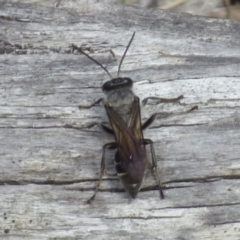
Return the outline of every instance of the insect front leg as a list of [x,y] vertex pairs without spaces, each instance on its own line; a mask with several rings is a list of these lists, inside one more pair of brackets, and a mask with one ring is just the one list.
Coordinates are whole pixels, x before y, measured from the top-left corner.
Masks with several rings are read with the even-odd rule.
[[198,109],[198,106],[195,106],[190,109],[186,111],[182,112],[175,113],[169,112],[165,112],[155,113],[148,119],[142,124],[142,130],[144,130],[152,124],[157,117],[164,118],[171,116],[178,115],[186,114],[192,112],[194,110]]
[[152,97],[148,97],[142,100],[142,103],[144,107],[147,104],[148,100],[156,100],[156,102],[152,104],[156,105],[160,103],[170,103],[181,102],[179,101],[185,97],[182,95],[179,96],[175,98],[168,98]]
[[161,199],[164,199],[164,195],[161,184],[159,173],[157,166],[156,158],[155,153],[154,147],[153,145],[153,141],[150,139],[143,139],[145,145],[150,144],[152,159],[152,170],[155,174],[155,175],[157,178],[160,194]]
[[106,171],[105,154],[106,149],[112,149],[117,148],[117,143],[115,142],[112,142],[108,143],[104,145],[102,150],[103,150],[102,154],[101,165],[101,171],[99,179],[97,185],[95,189],[95,191],[92,197],[91,197],[87,200],[87,204],[90,204],[94,199],[95,198],[98,191],[99,190],[103,175],[104,175]]
[[[65,125],[66,128],[72,128],[77,130],[81,130],[85,128],[91,128],[97,125],[98,126],[104,130],[106,132],[112,134],[114,134],[113,130],[109,127],[102,123],[98,122],[92,122],[84,126],[79,126],[68,124]],[[104,102],[104,98],[101,98],[99,99],[95,102],[89,106],[83,106],[85,105],[78,106],[80,109],[83,108],[89,109],[90,108],[101,103],[102,102]]]
[[88,109],[93,107],[94,106],[98,105],[102,102],[104,102],[104,98],[101,98],[99,99],[92,104],[88,106],[83,105],[79,105],[78,108],[80,109],[84,108]]

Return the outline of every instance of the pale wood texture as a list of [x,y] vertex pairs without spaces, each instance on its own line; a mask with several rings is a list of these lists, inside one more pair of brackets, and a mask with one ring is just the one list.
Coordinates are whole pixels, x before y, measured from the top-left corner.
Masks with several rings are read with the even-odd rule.
[[[129,7],[125,7],[118,2],[106,1],[33,1],[1,1],[0,14],[0,129],[1,133],[0,152],[0,239],[136,239],[189,240],[198,239],[221,240],[240,239],[240,192],[239,184],[240,172],[240,72],[240,26],[237,22],[196,17],[187,15]],[[122,67],[122,75],[131,77],[135,83],[135,93],[142,99],[147,96],[176,97],[183,94],[182,104],[160,104],[156,106],[148,105],[141,110],[143,120],[156,111],[184,111],[197,104],[200,109],[189,114],[156,120],[150,129],[145,131],[145,137],[153,139],[166,199],[161,201],[154,178],[149,174],[137,199],[131,200],[117,179],[110,181],[113,177],[105,177],[100,191],[92,205],[85,205],[85,200],[92,195],[99,175],[102,145],[114,139],[97,127],[80,131],[65,128],[65,124],[76,124],[82,126],[92,121],[108,121],[103,106],[78,110],[78,104],[86,105],[103,96],[100,85],[109,78],[101,69],[84,56],[71,53],[70,44],[74,43],[89,48],[93,51],[92,56],[106,65],[111,73],[116,73],[119,60],[134,30],[137,34]],[[114,151],[108,154],[108,171],[114,172],[113,157]]]

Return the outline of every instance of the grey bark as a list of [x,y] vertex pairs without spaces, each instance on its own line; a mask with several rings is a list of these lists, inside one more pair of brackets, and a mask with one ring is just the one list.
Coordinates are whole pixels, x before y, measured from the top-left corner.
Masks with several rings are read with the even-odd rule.
[[[240,89],[239,73],[240,51],[240,26],[237,22],[196,17],[190,15],[126,7],[117,2],[107,1],[36,1],[32,4],[27,1],[1,1],[0,16],[0,170],[0,213],[0,235],[2,239],[94,239],[161,239],[182,239],[186,240],[195,239],[227,240],[239,238],[240,195],[239,191],[240,161],[239,157],[240,129],[239,109]],[[142,119],[146,120],[152,113],[161,111],[178,112],[187,110],[196,105],[200,106],[198,110],[186,115],[173,116],[165,119],[157,119],[149,130],[144,131],[146,138],[151,138],[154,142],[166,199],[160,200],[155,179],[149,173],[137,198],[132,200],[115,177],[105,177],[100,191],[92,205],[86,205],[85,201],[92,195],[99,176],[102,145],[113,140],[112,136],[102,132],[99,128],[77,130],[65,128],[66,123],[83,126],[93,121],[108,122],[103,106],[97,106],[90,109],[78,109],[78,105],[88,105],[104,95],[101,91],[101,84],[109,78],[99,67],[84,56],[71,52],[71,43],[83,46],[96,59],[106,66],[112,74],[116,73],[119,61],[134,30],[137,34],[123,63],[121,74],[132,78],[135,83],[134,92],[142,99],[148,96],[158,96],[170,98],[184,94],[181,104],[170,104],[148,105],[142,109]],[[112,173],[116,172],[112,161],[115,152],[109,151],[107,169]]]

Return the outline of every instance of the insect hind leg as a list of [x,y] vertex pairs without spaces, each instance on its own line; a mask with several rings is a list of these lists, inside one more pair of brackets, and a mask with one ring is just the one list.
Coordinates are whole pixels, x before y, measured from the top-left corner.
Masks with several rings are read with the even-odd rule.
[[161,199],[164,199],[165,198],[164,195],[162,188],[162,187],[161,183],[158,169],[156,159],[155,152],[153,144],[153,141],[150,139],[143,139],[145,145],[150,144],[152,159],[152,171],[154,172],[157,179],[158,184],[159,188],[160,195]]
[[116,142],[111,142],[109,143],[108,143],[104,145],[103,144],[103,149],[101,163],[101,171],[99,179],[96,187],[95,190],[94,194],[86,201],[87,204],[91,204],[91,202],[95,199],[96,195],[99,190],[102,180],[103,177],[106,171],[105,154],[106,149],[110,149],[117,148],[117,146]]

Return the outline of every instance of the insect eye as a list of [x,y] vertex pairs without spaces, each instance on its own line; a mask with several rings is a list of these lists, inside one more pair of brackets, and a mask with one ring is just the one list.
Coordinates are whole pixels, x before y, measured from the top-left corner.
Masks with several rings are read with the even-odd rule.
[[102,90],[105,91],[109,91],[114,90],[120,88],[126,87],[128,88],[132,88],[133,84],[133,83],[132,79],[128,78],[129,77],[125,77],[123,78],[119,77],[114,79],[113,79],[104,83],[102,87]]

